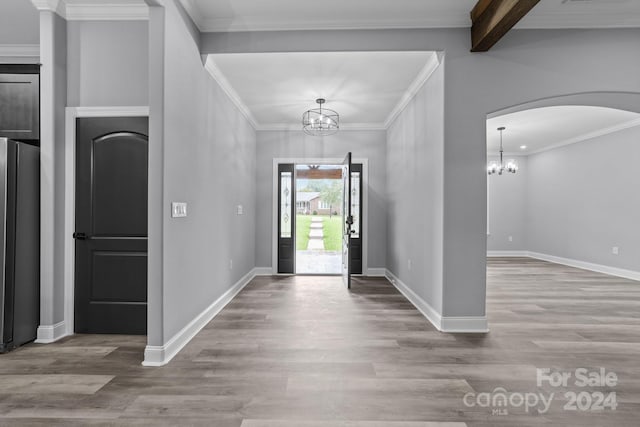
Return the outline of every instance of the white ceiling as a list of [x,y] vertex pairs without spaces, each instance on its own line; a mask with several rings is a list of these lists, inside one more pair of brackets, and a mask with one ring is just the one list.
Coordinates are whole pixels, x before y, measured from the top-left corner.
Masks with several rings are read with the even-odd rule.
[[[289,0],[181,0],[201,31],[237,31],[339,29],[471,27],[469,13],[478,0],[324,0],[320,3],[312,1]],[[579,28],[640,27],[640,0],[542,0],[515,28]]]
[[[640,114],[621,110],[600,107],[586,106],[556,106],[527,110],[496,117],[487,120],[487,146],[488,154],[497,154],[499,149],[499,136],[498,127],[504,126],[503,137],[504,151],[512,155],[517,154],[526,155],[578,142],[633,126],[640,126]],[[527,149],[521,149],[521,145],[526,145]]]
[[257,129],[299,129],[302,115],[305,110],[318,107],[314,100],[325,97],[327,101],[324,107],[335,110],[340,114],[340,128],[386,128],[439,63],[435,52],[326,52],[320,53],[284,53],[222,54],[210,55],[207,62],[207,68]]

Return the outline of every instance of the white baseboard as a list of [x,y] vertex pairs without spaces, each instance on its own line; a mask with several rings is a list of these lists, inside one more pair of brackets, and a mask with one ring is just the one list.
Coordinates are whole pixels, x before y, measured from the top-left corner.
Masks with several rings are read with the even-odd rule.
[[256,276],[269,276],[273,275],[273,269],[270,267],[255,267],[254,270]]
[[633,280],[640,281],[640,272],[613,267],[577,260],[560,257],[556,256],[534,252],[528,252],[529,257],[555,263],[596,272]]
[[37,338],[34,342],[44,344],[52,343],[66,336],[70,335],[67,331],[65,321],[61,321],[53,325],[40,325],[37,330]]
[[514,251],[509,250],[505,251],[506,250],[497,250],[493,251],[487,251],[487,257],[526,257],[530,256],[528,251],[520,250],[512,250]]
[[425,317],[440,331],[446,333],[485,333],[489,332],[487,319],[486,316],[444,317],[419,296],[390,271],[386,270],[385,276],[421,313]]
[[385,277],[397,288],[399,292],[403,294],[423,315],[428,320],[439,330],[441,330],[442,318],[441,314],[439,313],[405,284],[400,279],[387,269],[385,272]]
[[443,317],[441,324],[441,331],[449,333],[485,333],[489,332],[487,317],[485,316],[466,316],[464,317]]
[[368,268],[367,270],[367,274],[365,275],[372,277],[385,277],[387,269],[383,268]]
[[163,366],[173,359],[178,352],[205,326],[256,276],[256,270],[255,268],[250,271],[220,297],[215,301],[181,330],[172,337],[167,343],[162,346],[152,346],[148,345],[145,347],[143,366]]

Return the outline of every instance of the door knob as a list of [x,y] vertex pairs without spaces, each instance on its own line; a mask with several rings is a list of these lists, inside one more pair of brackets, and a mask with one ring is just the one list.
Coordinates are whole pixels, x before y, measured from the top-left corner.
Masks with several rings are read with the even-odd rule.
[[80,232],[74,232],[73,234],[73,238],[77,240],[85,240],[89,237],[84,233]]

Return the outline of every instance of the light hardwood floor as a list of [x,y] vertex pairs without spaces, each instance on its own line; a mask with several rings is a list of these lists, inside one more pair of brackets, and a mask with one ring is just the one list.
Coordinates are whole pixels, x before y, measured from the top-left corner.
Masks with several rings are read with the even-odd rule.
[[[352,292],[347,292],[337,277],[258,277],[250,283],[169,365],[159,368],[141,367],[145,337],[77,335],[48,346],[32,344],[0,357],[0,425],[183,425],[261,427],[386,427],[574,425],[579,426],[639,426],[640,422],[640,283],[530,259],[489,259],[487,308],[491,332],[485,335],[440,334],[386,279],[355,279]],[[465,406],[464,394],[491,392],[499,386],[511,393],[556,393],[548,413],[540,414],[509,406],[507,415],[492,414],[492,408]],[[552,387],[547,384],[536,386],[536,367],[569,373],[580,367],[592,369],[603,367],[619,376],[618,386],[601,388]],[[592,412],[564,410],[564,391],[616,391],[618,404],[616,411]]]

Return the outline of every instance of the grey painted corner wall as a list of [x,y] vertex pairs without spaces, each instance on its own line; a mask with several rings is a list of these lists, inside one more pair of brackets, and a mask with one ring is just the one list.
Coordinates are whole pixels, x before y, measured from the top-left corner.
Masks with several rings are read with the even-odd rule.
[[443,200],[444,176],[444,65],[440,64],[424,85],[388,129],[387,144],[387,199],[389,208],[387,236],[388,244],[386,265],[389,270],[440,314],[442,313],[443,279]]
[[[155,143],[158,121],[162,122],[163,152],[149,157],[153,163],[161,159],[163,165],[149,165],[157,171],[161,170],[161,180],[153,186],[153,191],[161,191],[161,211],[154,210],[162,219],[162,236],[150,236],[154,245],[159,243],[162,250],[150,252],[150,256],[162,256],[161,262],[150,260],[150,267],[162,268],[161,274],[151,273],[162,282],[149,282],[150,293],[162,295],[162,306],[149,309],[161,311],[160,317],[150,312],[150,318],[162,318],[161,342],[152,342],[158,338],[156,333],[149,335],[149,345],[163,345],[245,275],[255,267],[256,134],[249,123],[204,68],[195,42],[182,14],[174,2],[166,2],[164,12],[151,14],[152,37],[162,36],[163,54],[152,53],[151,84],[163,84],[159,89],[164,98],[151,97],[151,146]],[[188,203],[188,216],[184,218],[170,218],[170,204],[175,201]],[[163,64],[159,76],[153,67],[160,58]],[[240,216],[236,214],[236,205],[243,205],[245,214]],[[163,16],[165,22],[154,22]],[[229,265],[233,259],[233,270]]]
[[368,159],[368,229],[365,238],[368,250],[368,268],[385,268],[387,247],[386,234],[387,213],[386,190],[386,131],[353,131],[342,131],[332,136],[320,138],[306,135],[301,131],[257,131],[256,202],[258,210],[255,243],[256,265],[262,267],[272,267],[273,219],[272,197],[273,191],[273,158],[307,159],[330,158],[343,159],[350,150],[355,159]]
[[[535,252],[640,272],[640,167],[640,127],[636,127],[530,156],[525,172],[527,179],[526,213],[527,249]],[[611,254],[614,246],[619,247],[619,255]]]
[[445,52],[445,113],[444,174],[443,315],[448,316],[485,316],[486,282],[486,206],[486,151],[485,130],[487,114],[535,100],[562,95],[598,91],[623,92],[640,92],[640,55],[636,54],[640,40],[640,29],[592,30],[513,30],[488,53],[469,53],[469,29],[429,29],[425,30],[369,30],[264,32],[248,33],[205,33],[201,39],[201,53],[309,51],[336,51],[425,50]]
[[68,106],[148,106],[149,44],[149,30],[147,21],[69,21],[67,25],[68,29]]
[[[509,156],[504,159],[511,158],[517,159],[519,170],[516,174],[506,173],[500,176],[496,174],[489,176],[487,180],[488,204],[488,222],[487,251],[520,251],[527,250],[525,218],[527,195],[527,179],[529,168],[526,156]],[[494,156],[488,156],[488,161],[500,159]],[[508,241],[511,235],[513,241]]]
[[31,1],[21,0],[2,0],[0,3],[0,45],[39,45],[39,13]]

